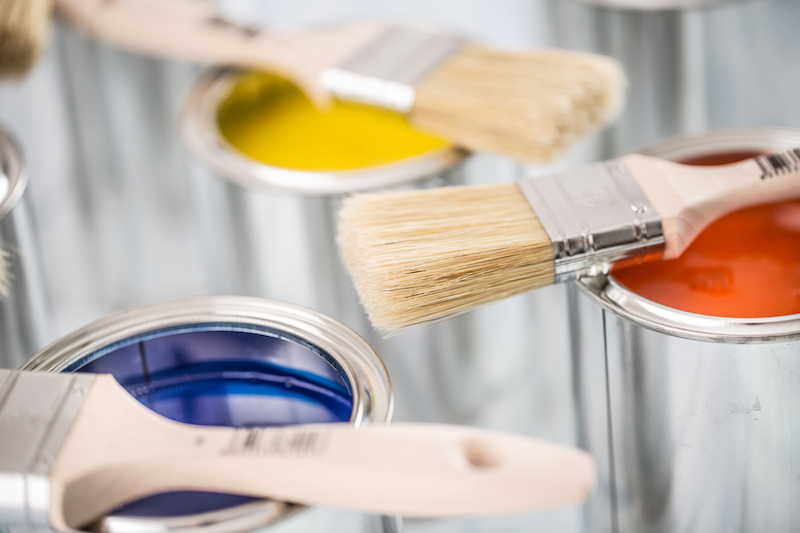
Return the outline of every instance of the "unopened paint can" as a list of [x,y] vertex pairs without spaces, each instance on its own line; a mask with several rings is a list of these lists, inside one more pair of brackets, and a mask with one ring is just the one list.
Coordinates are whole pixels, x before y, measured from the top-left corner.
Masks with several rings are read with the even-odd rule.
[[28,177],[21,149],[15,140],[4,130],[0,128],[0,266],[2,270],[0,292],[0,368],[15,368],[50,341],[50,311],[40,258],[33,216],[27,198],[24,194],[28,181]]
[[[597,458],[601,481],[588,506],[587,527],[590,531],[634,533],[644,531],[798,531],[800,523],[800,443],[795,436],[800,427],[800,314],[742,318],[732,307],[715,310],[715,316],[690,312],[650,300],[625,286],[625,269],[616,274],[583,279],[572,287],[572,338],[581,444]],[[738,130],[718,130],[702,135],[673,138],[643,149],[643,153],[683,162],[712,163],[712,158],[725,156],[730,161],[758,153],[800,145],[800,129],[755,128]],[[703,291],[726,298],[735,273],[732,255],[729,272],[716,276],[706,271],[703,254],[694,255],[697,264],[680,264],[690,276],[688,291]],[[750,260],[766,272],[769,258]]]
[[[285,303],[254,298],[217,296],[188,299],[130,309],[102,318],[58,340],[29,360],[22,369],[44,371],[109,373],[140,402],[157,413],[177,421],[200,425],[244,427],[339,422],[357,426],[388,423],[392,413],[391,382],[380,359],[365,341],[342,324],[314,311]],[[195,531],[234,533],[270,526],[269,531],[336,531],[393,532],[401,526],[399,519],[365,516],[360,513],[302,507],[286,503],[214,493],[180,492],[153,496],[123,506],[93,525],[92,530],[108,533]]]

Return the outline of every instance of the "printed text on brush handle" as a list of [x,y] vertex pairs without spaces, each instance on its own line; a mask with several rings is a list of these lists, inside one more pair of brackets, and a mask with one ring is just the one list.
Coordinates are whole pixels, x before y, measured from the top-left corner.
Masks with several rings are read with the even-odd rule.
[[759,177],[763,180],[783,174],[800,171],[800,148],[795,148],[781,152],[777,152],[753,158],[762,171],[762,175]]
[[252,455],[320,457],[324,455],[332,435],[311,430],[279,430],[259,428],[242,428],[235,432],[228,447],[222,450],[222,455]]

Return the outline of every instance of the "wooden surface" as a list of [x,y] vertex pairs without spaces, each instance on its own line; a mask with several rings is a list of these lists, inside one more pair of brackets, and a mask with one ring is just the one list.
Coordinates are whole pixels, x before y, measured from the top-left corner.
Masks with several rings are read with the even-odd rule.
[[622,158],[661,218],[666,244],[664,259],[678,257],[705,227],[723,215],[745,207],[800,197],[800,172],[796,171],[762,179],[762,168],[752,159],[729,165],[704,167],[684,165],[648,156],[634,154]]
[[116,506],[150,494],[174,490],[207,490],[266,497],[299,503],[353,508],[376,513],[429,517],[511,513],[576,503],[585,499],[594,484],[595,468],[592,458],[585,452],[521,436],[457,426],[403,424],[356,429],[344,424],[255,429],[210,428],[176,423],[156,415],[138,403],[109,376],[98,376],[54,463],[51,473],[51,524],[60,531],[88,524]]

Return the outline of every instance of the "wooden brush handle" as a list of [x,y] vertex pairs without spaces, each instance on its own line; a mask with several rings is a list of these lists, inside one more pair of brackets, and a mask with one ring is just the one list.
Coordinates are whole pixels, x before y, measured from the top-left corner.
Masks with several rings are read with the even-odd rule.
[[704,229],[715,220],[726,214],[746,207],[800,197],[800,149],[793,149],[722,166],[696,166],[684,165],[652,157],[636,154],[621,158],[631,172],[660,216],[666,244],[664,258],[678,257],[697,236]]
[[406,424],[368,427],[356,430],[347,425],[334,424],[239,430],[178,424],[152,413],[127,394],[110,376],[97,376],[51,470],[52,502],[62,502],[61,508],[51,507],[51,523],[60,529],[83,526],[118,505],[151,494],[175,490],[201,490],[243,494],[308,504],[319,504],[359,509],[370,512],[428,517],[508,513],[581,502],[594,484],[595,470],[593,460],[585,452],[519,436],[466,427]]
[[208,4],[194,0],[56,0],[58,11],[75,24],[104,40],[132,50],[163,56],[195,60],[206,63],[248,66],[277,72],[297,82],[316,102],[324,102],[327,96],[319,84],[319,75],[324,68],[338,63],[377,34],[383,26],[374,22],[353,23],[311,32],[284,34],[265,30],[257,26],[233,22],[212,9]]

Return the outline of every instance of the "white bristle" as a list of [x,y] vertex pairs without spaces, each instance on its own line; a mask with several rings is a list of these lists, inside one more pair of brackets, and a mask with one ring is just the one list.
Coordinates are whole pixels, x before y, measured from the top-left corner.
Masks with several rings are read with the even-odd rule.
[[477,45],[467,45],[457,52],[419,85],[410,121],[422,130],[434,132],[471,149],[495,151],[533,162],[551,160],[584,135],[613,119],[622,107],[626,83],[622,69],[616,61],[600,55],[554,50],[531,52],[513,52],[488,49]]
[[360,194],[346,199],[340,215],[338,240],[341,250],[372,323],[381,332],[390,333],[422,323],[433,321],[555,282],[553,249],[550,239],[517,186],[511,183],[474,187],[448,187],[416,191]]

